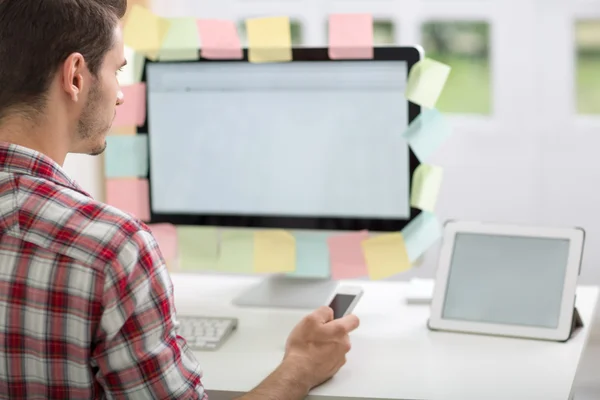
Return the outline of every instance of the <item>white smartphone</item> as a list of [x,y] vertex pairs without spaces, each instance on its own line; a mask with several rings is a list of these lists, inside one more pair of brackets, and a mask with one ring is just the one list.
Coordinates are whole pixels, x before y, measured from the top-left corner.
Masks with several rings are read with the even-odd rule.
[[329,307],[333,309],[334,313],[334,319],[337,319],[351,313],[362,296],[363,292],[362,288],[355,286],[343,286],[338,288],[329,303]]

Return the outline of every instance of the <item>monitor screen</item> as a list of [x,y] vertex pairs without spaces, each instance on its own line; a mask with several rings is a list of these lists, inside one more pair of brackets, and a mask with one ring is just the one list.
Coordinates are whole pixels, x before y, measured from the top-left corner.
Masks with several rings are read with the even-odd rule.
[[409,198],[410,170],[408,145],[401,135],[408,124],[408,103],[404,95],[408,65],[407,61],[347,62],[294,61],[290,63],[253,64],[246,62],[149,63],[146,68],[152,213],[164,214],[320,217],[409,220],[411,213]]
[[564,282],[567,269],[570,244],[569,239],[538,238],[518,236],[508,236],[465,233],[458,233],[455,237],[455,241],[447,285],[446,294],[442,315],[443,319],[460,320],[484,323],[517,325],[544,328],[556,328],[559,323]]

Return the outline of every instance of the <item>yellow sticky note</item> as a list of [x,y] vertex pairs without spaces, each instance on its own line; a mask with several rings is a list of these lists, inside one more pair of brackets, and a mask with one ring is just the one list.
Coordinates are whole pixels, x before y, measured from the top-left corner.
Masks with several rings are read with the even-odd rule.
[[370,279],[376,280],[380,279],[384,279],[409,270],[411,266],[403,237],[401,233],[391,233],[389,234],[384,234],[367,239],[362,242],[362,246]]
[[200,44],[196,19],[194,18],[184,17],[186,18],[174,18],[168,19],[170,27],[165,37],[158,55],[159,61],[176,61],[197,60],[199,57],[199,52]]
[[170,21],[154,14],[145,7],[138,5],[134,5],[124,26],[123,33],[125,44],[137,52],[146,54],[149,59],[156,60],[157,56],[170,27]]
[[270,231],[259,231],[254,234],[254,272],[259,273],[282,273],[295,271],[296,256],[295,251],[295,238],[288,232],[281,230],[274,230]]
[[451,70],[449,66],[431,59],[425,58],[414,65],[410,71],[405,95],[407,99],[414,103],[427,108],[434,108],[437,101],[443,89]]
[[268,17],[266,18],[255,18],[246,20],[246,30],[249,50],[248,55],[249,61],[255,63],[280,62],[292,61],[291,38],[291,34],[289,17]]
[[411,206],[418,209],[426,211],[433,212],[436,205],[443,177],[443,170],[441,167],[427,164],[420,164],[415,170],[413,175],[411,191]]

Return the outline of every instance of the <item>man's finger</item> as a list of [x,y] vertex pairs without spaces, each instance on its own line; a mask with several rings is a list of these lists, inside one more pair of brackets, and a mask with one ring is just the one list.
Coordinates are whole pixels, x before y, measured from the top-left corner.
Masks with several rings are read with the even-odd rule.
[[360,322],[357,316],[353,314],[349,314],[335,321],[336,325],[339,325],[343,327],[346,332],[351,332],[358,328],[360,324]]
[[320,322],[325,323],[332,321],[334,317],[334,313],[332,308],[325,306],[321,306],[313,312],[313,316],[314,315],[318,318]]

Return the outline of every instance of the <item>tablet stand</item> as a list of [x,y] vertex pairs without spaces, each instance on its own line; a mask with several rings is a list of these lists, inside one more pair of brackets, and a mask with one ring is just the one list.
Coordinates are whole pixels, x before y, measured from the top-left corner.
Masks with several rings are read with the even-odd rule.
[[568,340],[572,337],[577,329],[583,327],[583,322],[577,309],[578,308],[574,308],[573,317],[571,328],[571,331]]

